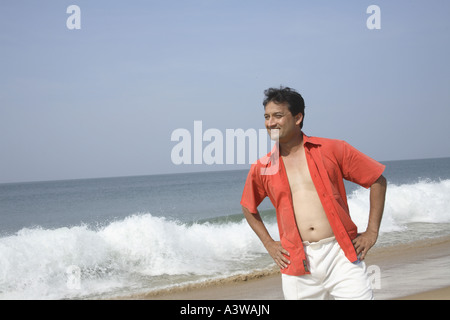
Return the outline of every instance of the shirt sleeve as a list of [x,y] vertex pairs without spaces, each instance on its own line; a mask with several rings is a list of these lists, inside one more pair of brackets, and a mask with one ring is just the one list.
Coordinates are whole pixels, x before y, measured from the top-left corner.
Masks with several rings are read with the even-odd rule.
[[251,166],[251,167],[246,180],[240,204],[246,208],[252,213],[256,213],[258,212],[257,208],[267,195],[267,194],[261,180],[260,173],[260,168],[255,164]]
[[381,175],[384,171],[385,165],[381,164],[358,150],[346,142],[344,140],[343,145],[342,171],[345,179],[351,181],[360,185],[365,188],[369,188]]

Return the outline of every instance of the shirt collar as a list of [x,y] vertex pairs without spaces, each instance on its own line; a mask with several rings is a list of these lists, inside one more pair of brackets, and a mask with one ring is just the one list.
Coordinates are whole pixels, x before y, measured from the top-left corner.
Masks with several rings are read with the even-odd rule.
[[317,145],[321,145],[317,138],[308,136],[304,133],[302,131],[303,137],[303,143],[306,147],[307,144]]

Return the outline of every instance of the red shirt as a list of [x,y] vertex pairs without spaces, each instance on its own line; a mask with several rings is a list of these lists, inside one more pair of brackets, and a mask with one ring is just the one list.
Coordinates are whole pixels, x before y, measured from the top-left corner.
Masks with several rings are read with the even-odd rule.
[[[379,178],[384,170],[385,166],[362,153],[344,141],[303,135],[303,142],[309,171],[313,182],[336,239],[347,257],[352,263],[358,259],[352,241],[357,235],[357,228],[351,219],[349,211],[343,178],[368,188]],[[282,245],[290,254],[291,264],[280,272],[297,276],[309,273],[301,237],[296,224],[290,188],[282,157],[278,157],[278,152],[276,147],[267,156],[259,160],[251,166],[244,188],[241,204],[251,212],[257,214],[257,208],[265,197],[269,197],[276,211],[279,232]]]

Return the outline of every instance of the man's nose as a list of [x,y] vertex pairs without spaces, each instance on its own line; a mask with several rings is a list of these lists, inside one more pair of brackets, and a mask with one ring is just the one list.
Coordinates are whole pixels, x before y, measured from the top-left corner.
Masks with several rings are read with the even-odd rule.
[[270,117],[267,122],[267,127],[271,128],[276,126],[276,122],[274,118],[272,117]]

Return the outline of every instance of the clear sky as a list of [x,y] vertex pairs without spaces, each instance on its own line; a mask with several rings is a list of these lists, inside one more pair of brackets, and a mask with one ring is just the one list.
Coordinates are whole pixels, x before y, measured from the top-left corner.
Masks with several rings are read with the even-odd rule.
[[[0,6],[0,182],[10,182],[123,176],[196,171],[233,169],[232,165],[174,165],[171,160],[171,150],[177,143],[170,140],[172,132],[181,127],[193,132],[194,121],[201,120],[204,129],[259,129],[264,127],[263,91],[269,87],[290,86],[302,94],[306,103],[304,131],[309,135],[343,139],[379,161],[441,157],[450,157],[450,18],[450,0],[357,0],[347,1],[325,0],[316,1],[284,0],[175,0],[160,1],[2,0]],[[381,30],[369,30],[366,25],[368,7],[373,4],[381,8]],[[80,6],[81,29],[68,30],[66,20],[71,16],[66,11],[71,4]]]

